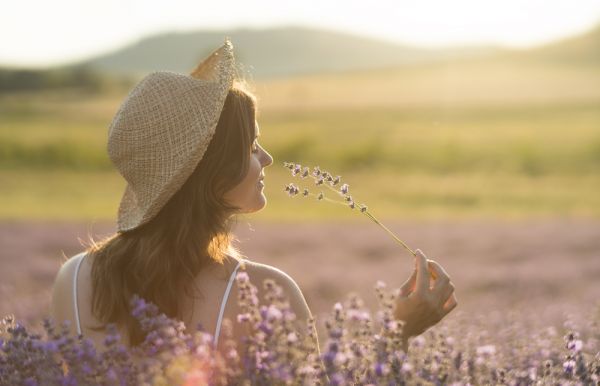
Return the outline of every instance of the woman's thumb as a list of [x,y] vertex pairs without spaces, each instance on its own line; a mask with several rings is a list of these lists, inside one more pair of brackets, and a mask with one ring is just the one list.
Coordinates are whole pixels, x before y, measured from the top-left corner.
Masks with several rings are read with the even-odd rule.
[[417,272],[416,285],[417,291],[424,292],[429,286],[429,276],[427,266],[427,259],[420,249],[416,249],[415,252],[415,260]]
[[427,263],[427,259],[426,257],[420,249],[416,249],[415,252],[415,261],[414,259],[415,265],[415,269],[418,269],[425,266]]

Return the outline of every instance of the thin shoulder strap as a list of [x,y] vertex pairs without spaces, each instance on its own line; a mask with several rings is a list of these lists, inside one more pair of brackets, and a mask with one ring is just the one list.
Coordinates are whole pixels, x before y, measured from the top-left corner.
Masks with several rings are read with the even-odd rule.
[[216,329],[214,337],[214,347],[217,346],[220,333],[222,320],[225,308],[230,291],[238,269],[240,265],[241,261],[239,260],[229,279],[229,281],[224,294],[221,305],[219,315],[217,320]]
[[85,256],[85,253],[81,253],[78,260],[74,274],[73,285],[74,312],[76,321],[77,333],[82,334],[81,326],[80,322],[78,306],[77,283],[78,273],[82,262]]

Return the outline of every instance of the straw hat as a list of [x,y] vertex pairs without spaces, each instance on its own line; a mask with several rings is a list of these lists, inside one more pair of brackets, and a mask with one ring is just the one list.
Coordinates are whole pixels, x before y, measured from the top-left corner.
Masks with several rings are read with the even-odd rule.
[[130,231],[152,219],[186,181],[202,158],[214,134],[228,92],[232,86],[234,75],[233,47],[228,38],[223,45],[211,54],[189,75],[166,72],[155,72],[148,75],[135,86],[123,102],[110,125],[108,144],[109,157],[127,183],[118,211],[118,231]]

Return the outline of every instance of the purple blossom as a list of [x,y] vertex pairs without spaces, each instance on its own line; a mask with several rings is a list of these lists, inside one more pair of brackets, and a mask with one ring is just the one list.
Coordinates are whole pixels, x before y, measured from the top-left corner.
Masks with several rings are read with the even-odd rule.
[[[151,384],[160,376],[168,384],[200,384],[223,385],[248,383],[252,385],[282,384],[379,385],[424,384],[447,385],[486,384],[532,385],[537,384],[596,384],[600,375],[600,346],[593,329],[565,333],[563,342],[557,331],[541,330],[531,337],[521,336],[526,346],[509,339],[494,339],[495,335],[473,329],[465,329],[466,323],[457,323],[453,330],[440,325],[410,340],[410,353],[403,352],[398,341],[403,324],[393,318],[385,283],[378,282],[376,287],[381,309],[373,315],[355,294],[333,305],[331,315],[323,322],[327,332],[321,354],[315,344],[313,329],[317,320],[307,320],[303,330],[298,330],[298,322],[282,288],[273,280],[264,281],[265,297],[261,298],[246,272],[242,268],[236,277],[240,312],[234,321],[224,321],[222,328],[223,354],[214,350],[212,335],[201,331],[187,332],[182,322],[167,317],[154,305],[138,297],[132,297],[131,310],[146,333],[146,340],[137,349],[124,346],[116,326],[109,325],[102,347],[95,347],[90,340],[71,336],[67,323],[58,328],[49,320],[44,321],[45,336],[29,332],[25,326],[14,321],[0,324],[0,385],[128,385]],[[248,332],[241,347],[233,340],[232,327],[234,323],[243,323]],[[521,330],[498,323],[495,327],[499,337],[517,335]],[[188,365],[182,365],[181,358],[188,358]],[[503,336],[502,328],[513,331]],[[177,380],[173,374],[186,374]],[[62,362],[69,369],[63,372]]]

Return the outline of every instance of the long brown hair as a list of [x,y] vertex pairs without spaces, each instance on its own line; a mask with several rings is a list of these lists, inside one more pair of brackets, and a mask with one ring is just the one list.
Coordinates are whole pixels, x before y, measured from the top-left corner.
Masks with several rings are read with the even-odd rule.
[[91,329],[102,330],[107,323],[114,323],[125,328],[132,347],[144,341],[145,336],[137,320],[132,317],[129,303],[132,295],[136,294],[158,306],[161,312],[172,318],[182,319],[182,291],[192,297],[194,277],[206,266],[213,261],[222,264],[227,253],[231,251],[231,213],[236,210],[223,200],[223,195],[243,179],[248,169],[251,148],[255,135],[256,99],[245,87],[236,83],[228,94],[214,135],[203,157],[189,178],[154,218],[139,227],[129,231],[116,233],[99,243],[93,241],[87,251],[93,258],[91,275],[92,287],[92,313],[103,325]]

